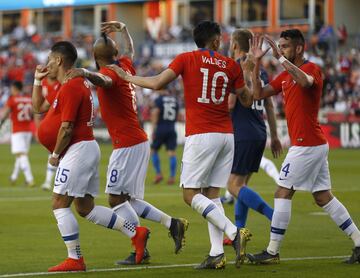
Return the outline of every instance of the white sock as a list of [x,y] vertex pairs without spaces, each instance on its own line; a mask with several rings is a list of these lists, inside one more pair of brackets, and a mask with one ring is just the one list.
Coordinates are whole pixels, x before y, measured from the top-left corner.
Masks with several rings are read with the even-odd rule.
[[140,221],[138,216],[136,212],[133,207],[132,207],[128,201],[118,205],[113,208],[114,212],[119,216],[127,220],[131,223],[136,226],[138,226],[140,225]]
[[93,209],[86,217],[89,221],[107,228],[116,230],[120,231],[130,238],[132,238],[136,233],[136,227],[128,221],[119,216],[116,215],[112,209],[102,206],[95,206]]
[[79,237],[79,228],[78,223],[70,208],[61,208],[53,210],[53,212],[57,221],[58,228],[66,246],[68,251],[68,258],[78,259],[81,257],[81,253]]
[[16,159],[14,164],[14,168],[11,176],[11,180],[14,181],[18,178],[18,176],[20,168],[20,157],[17,157],[16,155]]
[[233,199],[234,198],[231,193],[230,193],[227,189],[224,195],[225,198],[228,199]]
[[131,199],[130,202],[131,206],[133,207],[139,217],[150,220],[156,222],[160,223],[166,227],[168,229],[170,228],[171,222],[171,217],[165,213],[161,211],[149,203],[143,200],[137,199]]
[[[209,255],[212,256],[217,256],[224,253],[223,242],[223,231],[214,225],[212,223],[208,222],[208,228],[211,245],[211,249]],[[222,214],[225,214],[220,198],[215,198],[217,199],[212,199],[212,200],[217,206],[220,210]]]
[[359,230],[355,224],[353,222],[350,216],[350,215],[344,205],[335,197],[332,200],[322,207],[330,216],[333,220],[347,235],[351,237],[354,242],[355,246],[360,246],[360,234]]
[[20,165],[21,169],[23,172],[24,173],[26,182],[30,183],[33,182],[33,176],[31,170],[31,168],[28,157],[27,155],[20,155]]
[[50,184],[52,183],[54,175],[56,171],[57,167],[53,166],[52,165],[48,163],[47,165],[47,169],[46,174],[45,183]]
[[205,218],[211,223],[217,227],[222,231],[233,241],[237,233],[237,228],[221,211],[215,203],[203,195],[199,193],[194,196],[192,200],[191,207]]
[[271,223],[271,227],[270,242],[267,249],[267,252],[273,255],[279,253],[281,241],[282,241],[286,230],[290,221],[291,215],[291,205],[292,201],[287,199],[277,198],[274,201],[274,211]]
[[279,172],[276,167],[274,163],[269,159],[263,156],[261,160],[260,166],[266,173],[269,176],[277,183],[279,176]]

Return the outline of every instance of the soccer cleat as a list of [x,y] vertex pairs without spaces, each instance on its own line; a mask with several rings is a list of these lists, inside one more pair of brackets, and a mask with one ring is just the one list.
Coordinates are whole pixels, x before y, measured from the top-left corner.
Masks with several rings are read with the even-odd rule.
[[86,271],[86,266],[83,257],[82,257],[78,259],[68,258],[66,259],[61,263],[48,269],[48,272],[60,272],[79,271]]
[[[120,265],[135,265],[136,263],[136,252],[131,252],[129,256],[123,260],[120,260],[115,263],[115,264]],[[144,255],[142,260],[140,264],[148,264],[150,261],[151,256],[150,255],[147,249],[145,249]]]
[[169,231],[169,236],[173,238],[175,245],[175,254],[177,254],[181,251],[185,244],[185,233],[188,228],[189,224],[189,223],[186,219],[180,218],[178,219],[172,218],[171,225]]
[[11,179],[13,178],[9,177],[10,184],[11,186],[15,186],[16,184],[16,179]]
[[35,182],[33,181],[27,182],[26,180],[25,185],[27,187],[31,187],[29,188],[35,187]]
[[245,228],[237,229],[237,233],[232,243],[234,249],[236,253],[235,266],[238,268],[243,264],[246,256],[246,247],[247,241],[249,241],[251,236],[252,236],[249,230]]
[[153,184],[159,184],[163,179],[163,178],[162,174],[157,174],[155,177],[154,182],[153,180]]
[[175,177],[169,177],[167,183],[167,185],[171,185],[175,184]]
[[344,261],[344,263],[351,264],[355,264],[356,262],[360,263],[360,247],[355,247],[352,254],[348,259]]
[[280,260],[279,253],[275,255],[273,255],[267,252],[267,250],[263,250],[261,253],[255,254],[247,254],[246,256],[249,260],[251,263],[260,264],[279,264],[280,262]]
[[221,202],[221,203],[226,204],[230,204],[230,205],[234,203],[234,197],[230,196],[232,197],[228,197],[224,196],[220,198]]
[[135,236],[131,238],[133,247],[135,248],[135,262],[136,264],[140,264],[144,258],[147,241],[149,237],[150,232],[148,228],[139,226],[137,227],[136,228],[136,234]]
[[224,253],[221,254],[217,256],[210,256],[209,254],[201,264],[194,267],[196,269],[224,269],[226,264],[226,258],[224,254]]
[[226,236],[223,240],[223,245],[226,246],[232,246],[233,241],[227,237]]
[[52,188],[51,184],[46,182],[44,182],[41,186],[42,189],[46,191],[50,191]]

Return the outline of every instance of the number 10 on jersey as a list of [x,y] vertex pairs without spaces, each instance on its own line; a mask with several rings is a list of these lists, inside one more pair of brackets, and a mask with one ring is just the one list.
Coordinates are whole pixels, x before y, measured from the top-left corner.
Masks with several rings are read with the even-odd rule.
[[[210,98],[208,98],[207,92],[209,80],[209,69],[205,68],[200,68],[200,72],[203,74],[202,91],[202,95],[196,100],[200,103],[210,103],[210,99],[214,104],[220,104],[224,101],[226,92],[227,85],[229,80],[225,72],[220,71],[216,72],[213,76],[211,82]],[[222,89],[221,87],[217,87],[217,83],[219,78],[223,79]],[[216,90],[217,88],[221,89],[221,94],[220,98],[216,98]]]

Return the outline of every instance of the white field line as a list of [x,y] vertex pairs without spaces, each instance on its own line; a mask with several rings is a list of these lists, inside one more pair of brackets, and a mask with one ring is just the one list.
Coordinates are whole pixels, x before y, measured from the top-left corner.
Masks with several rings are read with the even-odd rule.
[[[96,273],[101,272],[124,271],[144,270],[147,269],[167,269],[174,268],[193,267],[198,264],[173,264],[171,265],[148,266],[128,267],[107,268],[105,269],[93,269],[87,270],[87,272]],[[72,274],[77,272],[51,272],[53,273],[45,272],[34,272],[30,273],[24,273],[4,274],[0,274],[0,278],[15,277],[40,276],[45,276],[59,274]],[[349,256],[320,256],[318,257],[309,257],[287,258],[282,258],[281,261],[299,261],[314,260],[337,259],[343,259]],[[234,260],[228,263],[230,264],[234,264]]]

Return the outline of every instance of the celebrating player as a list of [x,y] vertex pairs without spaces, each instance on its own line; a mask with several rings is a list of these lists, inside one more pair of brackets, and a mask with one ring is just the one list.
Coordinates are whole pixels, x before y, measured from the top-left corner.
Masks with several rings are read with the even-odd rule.
[[12,184],[15,184],[20,170],[24,173],[25,179],[25,184],[30,187],[34,186],[34,181],[28,156],[32,135],[31,129],[32,117],[32,110],[31,97],[26,95],[22,94],[22,90],[23,84],[19,81],[14,81],[10,86],[11,95],[7,101],[5,106],[5,110],[2,118],[0,121],[0,127],[2,126],[6,118],[10,115],[12,125],[11,144],[11,151],[15,158],[15,162],[13,171],[10,180]]
[[156,76],[148,77],[133,76],[129,73],[116,66],[111,66],[124,80],[146,88],[157,90],[162,88],[181,75],[184,83],[184,92],[186,115],[186,139],[182,161],[182,171],[180,179],[184,201],[208,221],[211,249],[208,257],[196,268],[200,269],[209,268],[224,268],[226,261],[222,241],[224,232],[233,241],[233,245],[236,252],[236,266],[239,267],[245,255],[245,244],[249,236],[249,231],[245,229],[240,230],[226,217],[219,197],[220,189],[226,186],[233,160],[234,142],[233,130],[228,108],[228,98],[230,91],[234,89],[244,106],[251,106],[253,101],[252,95],[245,85],[241,68],[235,61],[218,53],[221,40],[221,32],[220,27],[216,22],[205,21],[197,25],[193,31],[193,38],[199,49],[195,51],[180,54],[172,61],[168,68]]
[[[80,216],[84,217],[93,223],[122,232],[130,238],[136,250],[136,262],[140,263],[143,258],[149,231],[146,227],[137,227],[128,221],[116,215],[111,209],[101,206],[95,206],[94,199],[98,192],[99,184],[98,166],[100,158],[99,146],[94,139],[92,127],[93,123],[93,101],[87,81],[79,77],[70,80],[62,85],[44,119],[40,124],[38,132],[39,141],[52,153],[49,163],[54,166],[58,166],[54,185],[52,205],[54,214],[58,224],[58,228],[68,250],[68,258],[60,264],[50,268],[48,272],[61,271],[85,271],[86,267],[80,250],[79,229],[77,221],[70,208],[72,201]],[[41,90],[37,88],[41,86],[41,80],[47,75],[51,78],[56,78],[59,82],[63,83],[66,72],[72,68],[77,58],[77,51],[71,43],[66,41],[61,41],[52,46],[46,67],[37,66],[35,74],[33,97],[38,100],[42,98]]]
[[278,47],[271,37],[266,36],[265,38],[272,48],[273,54],[285,69],[282,73],[266,86],[262,88],[259,76],[259,68],[261,59],[267,52],[262,50],[263,38],[255,37],[251,43],[251,52],[255,58],[256,63],[252,78],[255,99],[263,99],[282,92],[284,97],[285,112],[291,141],[291,146],[282,165],[274,202],[274,212],[271,224],[270,242],[266,250],[258,254],[248,254],[249,260],[256,263],[278,263],[280,259],[279,252],[282,241],[290,220],[292,198],[297,190],[311,191],[315,202],[327,212],[337,225],[353,240],[355,247],[351,256],[346,262],[352,264],[360,261],[360,233],[357,227],[353,222],[347,210],[339,200],[332,194],[328,161],[329,146],[317,120],[323,84],[321,69],[316,65],[304,59],[304,50],[305,42],[302,33],[297,29],[290,29],[281,33]]
[[[115,42],[105,34],[94,43],[94,57],[100,73],[91,72],[83,69],[76,69],[68,72],[68,80],[77,76],[84,76],[97,86],[97,90],[102,118],[105,122],[112,140],[114,150],[111,155],[108,167],[106,191],[109,195],[109,204],[117,214],[128,220],[135,225],[139,224],[139,216],[162,224],[168,229],[175,243],[175,254],[179,253],[185,243],[185,234],[188,224],[187,220],[173,218],[144,200],[144,187],[150,152],[150,148],[146,133],[141,127],[137,117],[136,97],[133,84],[123,80],[112,70],[105,66],[115,63],[128,72],[135,75],[135,71],[132,61],[134,53],[133,43],[129,33],[124,23],[114,21],[102,24],[102,31],[108,33],[116,31],[121,33],[121,40],[125,49],[119,60]],[[117,264],[135,264],[134,252],[126,259]],[[150,255],[146,251],[144,262],[148,261]]]

